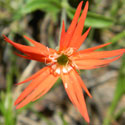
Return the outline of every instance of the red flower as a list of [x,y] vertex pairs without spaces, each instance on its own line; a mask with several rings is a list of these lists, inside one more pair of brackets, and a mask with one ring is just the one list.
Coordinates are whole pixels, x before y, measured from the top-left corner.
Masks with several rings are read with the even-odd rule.
[[[66,91],[71,101],[76,107],[87,122],[89,122],[89,118],[84,98],[82,88],[87,93],[90,98],[92,97],[85,85],[84,83],[77,72],[77,69],[92,69],[97,68],[108,65],[110,63],[118,59],[122,56],[125,51],[125,49],[114,50],[110,51],[94,51],[96,50],[103,47],[108,45],[112,43],[107,43],[102,45],[87,49],[78,51],[79,48],[86,38],[89,32],[90,28],[83,34],[82,33],[86,16],[87,15],[88,7],[88,2],[86,2],[85,7],[80,18],[78,23],[78,19],[80,15],[82,5],[82,1],[78,6],[76,12],[72,21],[66,33],[65,28],[64,20],[63,22],[59,49],[58,51],[47,47],[25,36],[24,37],[31,42],[34,46],[29,46],[21,45],[12,41],[9,39],[4,35],[3,35],[6,41],[11,44],[17,49],[23,53],[26,55],[24,55],[16,54],[19,56],[28,59],[35,60],[49,65],[47,66],[36,73],[22,82],[18,83],[19,84],[25,83],[26,82],[31,81],[31,82],[28,86],[21,94],[17,99],[15,103],[17,109],[18,109],[24,106],[30,102],[38,99],[46,93],[47,93],[57,80],[60,76],[61,77]],[[105,58],[110,58],[108,57],[114,57],[111,59],[107,59]]]

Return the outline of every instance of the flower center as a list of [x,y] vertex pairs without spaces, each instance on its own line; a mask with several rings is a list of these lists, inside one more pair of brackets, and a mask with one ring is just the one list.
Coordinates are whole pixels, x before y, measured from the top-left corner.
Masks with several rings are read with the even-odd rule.
[[62,54],[62,55],[57,58],[57,63],[61,65],[66,65],[67,64],[69,60],[67,55]]

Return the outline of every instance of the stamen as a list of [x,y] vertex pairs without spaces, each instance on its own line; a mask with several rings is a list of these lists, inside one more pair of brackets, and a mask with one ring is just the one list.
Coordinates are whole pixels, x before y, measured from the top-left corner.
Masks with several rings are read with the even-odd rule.
[[67,73],[68,71],[67,72],[66,68],[64,68],[62,69],[63,73]]
[[51,60],[50,64],[52,69],[52,73],[55,75],[60,75],[61,71],[63,73],[67,73],[72,69],[74,68],[72,67],[77,67],[78,68],[76,64],[75,65],[71,57],[72,53],[73,55],[74,49],[73,48],[69,48],[65,50],[60,52],[61,53],[56,53],[50,54],[48,58]]
[[64,53],[69,56],[71,56],[73,54],[74,50],[73,48],[69,48],[65,50]]
[[46,57],[45,59],[45,64],[47,64],[46,60],[48,59]]
[[66,82],[65,84],[65,88],[68,88],[68,84]]
[[51,61],[53,62],[57,62],[56,58],[52,55],[49,55],[49,59],[53,60]]
[[65,66],[67,67],[63,67],[62,71],[64,72],[62,73],[67,73],[73,68],[70,66]]
[[50,51],[48,47],[47,48],[47,49],[50,54]]
[[57,68],[55,72],[58,74],[60,74],[60,68]]
[[80,74],[80,69],[78,67],[75,63],[75,62],[72,61],[72,66],[76,68],[74,69],[77,69]]
[[51,66],[53,70],[54,68],[54,71],[57,67],[57,65],[55,64]]
[[76,68],[77,70],[78,68],[78,67],[72,60],[72,66]]

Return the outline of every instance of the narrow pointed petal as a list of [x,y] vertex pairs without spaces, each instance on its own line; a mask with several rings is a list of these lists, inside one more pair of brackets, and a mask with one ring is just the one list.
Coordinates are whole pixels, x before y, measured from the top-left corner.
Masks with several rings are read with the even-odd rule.
[[60,41],[60,48],[58,49],[62,50],[63,49],[65,44],[64,40],[66,32],[65,34],[65,24],[64,19],[62,23],[62,28]]
[[81,50],[75,53],[74,55],[76,55],[80,53],[80,54],[90,52],[92,52],[96,50],[111,44],[113,42],[110,42],[97,46],[83,50]]
[[105,51],[96,51],[87,53],[83,53],[79,52],[79,54],[74,56],[73,55],[73,60],[79,60],[92,59],[99,59],[112,57],[120,55],[124,53],[124,49],[117,49],[119,50]]
[[34,101],[35,101],[41,97],[51,89],[54,84],[54,83],[53,81],[51,85],[51,83],[47,83],[45,86],[45,88],[43,87],[44,88],[42,92],[37,96],[33,99],[31,100]]
[[69,44],[70,47],[75,49],[75,50],[79,49],[82,44],[86,38],[91,28],[91,26],[83,35],[78,37],[76,41],[72,41],[70,45]]
[[39,50],[38,51],[35,47],[22,45],[14,42],[8,38],[4,35],[3,36],[6,42],[10,43],[11,44],[17,49],[24,53],[33,54],[31,53],[35,54],[39,54],[40,53]]
[[112,59],[102,60],[97,60],[93,59],[85,60],[78,60],[74,61],[76,65],[77,65],[79,69],[86,69],[86,67],[89,68],[87,67],[99,68],[101,66],[106,65],[120,58],[123,54],[121,54],[121,55],[116,57]]
[[81,86],[88,95],[91,99],[92,97],[92,96],[85,85],[83,81],[79,75],[76,71],[72,71],[71,73],[72,77],[76,78],[76,80]]
[[28,55],[30,56],[24,55],[22,55],[18,53],[14,52],[14,54],[18,56],[26,59],[33,60],[45,63],[49,63],[51,60],[47,57],[42,57],[40,56],[41,57],[37,56]]
[[71,83],[69,76],[69,74],[62,74],[61,77],[63,81],[64,87],[67,93],[69,98],[76,108],[80,109],[80,105],[79,105],[78,101],[74,92],[74,90]]
[[31,61],[31,58],[26,55],[22,55],[16,52],[13,53],[18,56],[26,59],[30,59]]
[[44,77],[44,78],[41,82],[37,87],[35,87],[34,91],[23,100],[17,105],[16,109],[18,109],[24,106],[30,102],[42,92],[44,91],[48,92],[45,90],[48,89],[48,86],[50,83],[52,87],[57,80],[59,76],[54,76],[53,74],[49,74],[51,75],[48,75],[48,77]]
[[89,124],[90,119],[89,121],[89,118],[88,113],[85,101],[83,94],[83,92],[81,86],[79,84],[78,79],[77,81],[76,77],[75,77],[71,74],[74,74],[73,69],[70,73],[70,79],[74,81],[73,83],[75,84],[73,86],[78,100],[80,104],[81,108],[82,112],[81,110],[82,115]]
[[62,45],[64,45],[59,47],[61,47],[60,50],[61,51],[63,49],[67,48],[67,46],[69,43],[74,31],[79,17],[81,10],[83,2],[84,1],[81,1],[76,10],[75,14],[71,23],[66,33],[65,34],[63,43],[64,42]]
[[[19,103],[27,96],[35,89],[37,88],[38,85],[39,87],[39,83],[40,85],[42,81],[47,77],[48,77],[48,76],[50,73],[50,68],[46,68],[46,71],[43,72],[38,76],[34,79],[33,80],[28,86],[28,87],[25,88],[25,89],[17,99],[15,102],[15,106],[16,105]],[[29,77],[32,78],[34,77]],[[43,70],[44,70],[44,69],[43,68]],[[35,76],[35,75],[34,74],[34,76]],[[28,80],[29,80],[29,79],[28,78]]]
[[61,74],[61,75],[65,89],[71,101],[77,108],[86,121],[89,123],[89,118],[88,114],[87,109],[84,98],[81,86],[79,84],[78,80],[72,76],[72,73],[71,73],[73,70],[68,73],[70,74]]
[[73,29],[75,29],[77,23],[81,10],[83,2],[84,1],[81,1],[78,6],[76,10],[75,14],[71,23],[69,27],[67,32],[69,33],[67,34],[72,34]]
[[45,54],[43,55],[48,55],[48,53],[51,53],[56,51],[50,48],[47,48],[47,47],[40,43],[35,41],[36,40],[33,40],[30,38],[24,35],[25,40],[26,39],[33,44],[38,48],[43,51],[41,52]]
[[84,25],[85,20],[87,15],[88,9],[88,4],[89,6],[88,0],[86,3],[83,11],[79,21],[73,34],[71,41],[69,43],[68,47],[75,47],[76,43],[78,43],[78,39],[79,39],[82,33]]
[[41,74],[45,72],[48,72],[49,67],[45,67],[43,68],[34,74],[23,81],[16,84],[17,85],[19,85],[30,81],[34,79],[40,75]]

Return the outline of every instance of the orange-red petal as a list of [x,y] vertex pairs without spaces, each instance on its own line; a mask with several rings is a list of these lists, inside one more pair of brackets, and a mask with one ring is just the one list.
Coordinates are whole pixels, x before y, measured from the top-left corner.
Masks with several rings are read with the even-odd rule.
[[11,44],[17,49],[25,54],[27,56],[25,56],[18,54],[17,55],[27,59],[36,60],[42,62],[46,63],[44,62],[47,61],[49,55],[57,51],[49,48],[48,48],[41,44],[33,40],[32,40],[29,38],[25,36],[26,39],[33,43],[34,43],[35,47],[33,46],[28,46],[19,44],[14,42],[8,38],[4,35],[3,36],[5,39],[5,41]]
[[64,43],[65,33],[66,35],[65,30],[65,24],[64,19],[62,23],[62,28],[60,40],[60,49],[59,47],[60,50],[64,48]]
[[55,50],[50,48],[48,48],[42,44],[38,42],[37,42],[34,40],[33,40],[30,38],[24,35],[25,40],[26,39],[33,44],[39,49],[43,51],[41,52],[45,54],[43,55],[47,55],[52,53],[56,51]]
[[62,73],[61,75],[65,89],[71,101],[77,108],[86,121],[89,123],[89,118],[86,105],[85,102],[83,94],[82,89],[79,83],[78,79],[73,76],[72,77],[72,72],[74,75],[74,71],[72,69],[68,74],[64,74]]
[[[35,101],[41,97],[51,89],[54,84],[54,81],[51,83],[48,82],[45,86],[45,87],[41,93],[39,95],[32,99],[32,101]],[[50,82],[51,82],[51,81],[50,80]],[[56,82],[56,81],[55,80],[55,82]]]
[[90,48],[89,48],[82,50],[79,51],[74,54],[75,55],[76,55],[84,53],[91,52],[106,46],[112,43],[110,42],[100,45]]
[[39,50],[35,48],[36,47],[22,45],[14,42],[4,35],[3,36],[4,38],[6,42],[7,42],[13,45],[14,47],[27,55],[29,54],[33,54],[36,55],[34,54],[38,55],[36,54],[40,55],[41,54]]
[[[83,10],[82,14],[76,27],[72,37],[68,45],[68,47],[72,47],[76,48],[75,45],[76,47],[76,43],[80,42],[78,41],[81,36],[83,30],[84,24],[86,17],[88,9],[88,5],[89,5],[88,1],[87,1]],[[82,42],[83,42],[83,41],[82,40]],[[81,42],[80,43],[81,45]]]
[[119,50],[105,51],[96,51],[87,53],[83,53],[79,52],[75,55],[73,56],[73,60],[83,60],[84,61],[86,59],[99,59],[112,57],[120,55],[124,53],[124,49],[117,49]]
[[49,66],[45,67],[40,70],[34,74],[23,81],[16,84],[17,85],[19,85],[30,81],[34,79],[40,75],[41,74],[45,72],[48,72],[49,67],[47,67]]
[[80,69],[86,69],[90,67],[90,69],[93,68],[100,68],[98,67],[106,65],[118,59],[123,55],[121,53],[121,55],[116,57],[112,59],[98,60],[99,59],[95,60],[97,59],[91,59],[85,60],[87,59],[83,60],[75,60],[74,62],[78,67]]
[[39,95],[43,92],[44,92],[45,95],[45,92],[43,91],[46,91],[47,93],[48,89],[48,85],[50,90],[50,85],[51,83],[51,88],[57,80],[59,76],[54,76],[53,74],[49,74],[47,78],[47,75],[45,78],[45,75],[43,79],[42,77],[41,80],[39,84],[39,85],[36,86],[34,90],[33,90],[31,94],[27,95],[27,97],[22,100],[17,106],[16,109],[18,109],[24,106],[30,102]]
[[[60,51],[67,48],[71,38],[75,29],[78,19],[80,14],[83,1],[81,1],[76,10],[75,14],[71,23],[67,31],[63,37],[64,37],[63,41],[61,43],[60,50],[59,48]],[[62,28],[62,30],[63,30],[63,29]]]
[[40,72],[39,73],[34,75],[28,79],[22,82],[28,81],[32,79],[34,80],[28,85],[29,86],[25,88],[25,89],[17,99],[15,102],[15,106],[16,105],[19,103],[27,96],[36,88],[37,88],[37,85],[38,87],[45,78],[46,77],[50,74],[50,68],[48,67],[46,68],[44,68],[41,73],[42,74],[39,74]]
[[76,71],[72,71],[71,74],[73,78],[74,76],[74,80],[75,78],[78,84],[79,83],[84,90],[88,95],[91,99],[92,97],[92,96],[88,90],[85,84],[79,75]]
[[75,49],[75,50],[79,49],[82,44],[86,38],[91,28],[92,27],[88,28],[86,32],[81,36],[81,34],[77,39],[77,40],[71,42],[70,46],[69,44],[70,47]]
[[22,55],[18,53],[14,52],[15,54],[16,55],[26,59],[33,60],[45,63],[47,64],[48,63],[52,61],[47,57],[41,56],[43,57],[39,56],[34,56],[30,55],[26,56],[28,55]]

